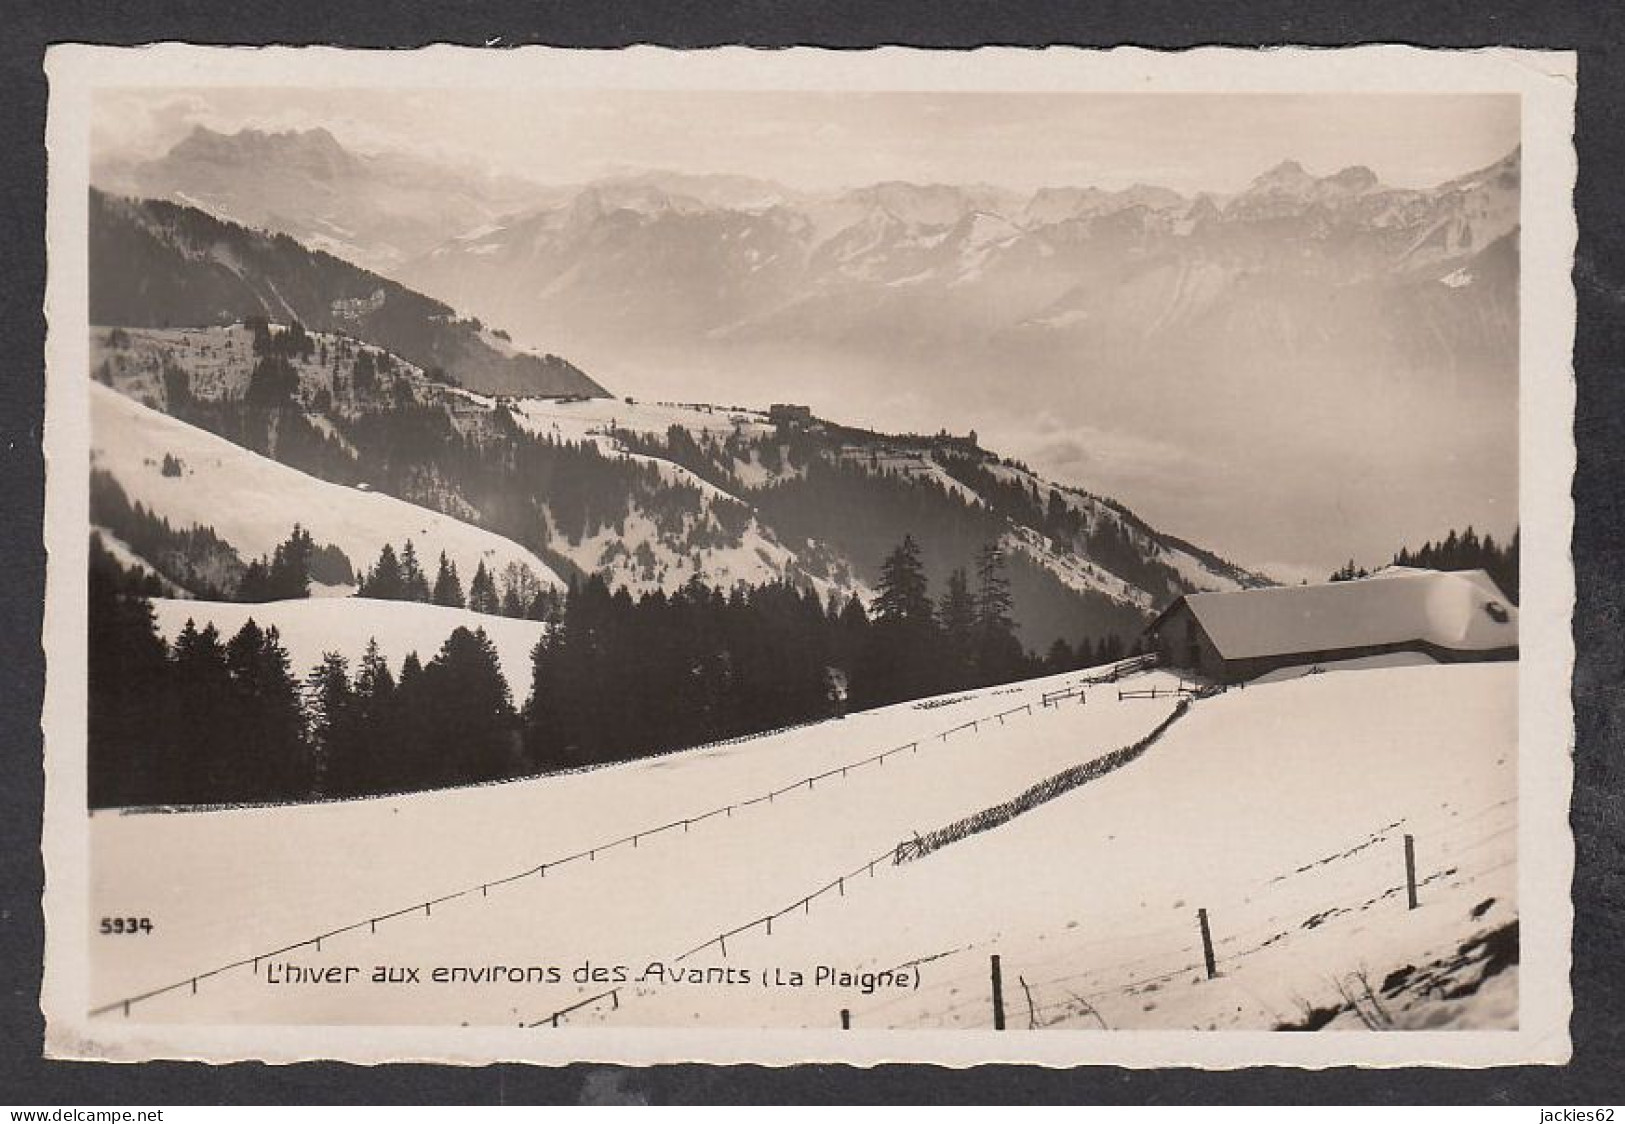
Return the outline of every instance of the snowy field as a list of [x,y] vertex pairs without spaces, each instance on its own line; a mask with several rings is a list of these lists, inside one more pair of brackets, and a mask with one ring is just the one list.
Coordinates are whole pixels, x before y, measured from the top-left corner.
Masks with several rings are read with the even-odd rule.
[[514,401],[511,410],[528,431],[560,440],[581,442],[617,429],[663,438],[673,424],[697,436],[708,434],[725,437],[737,432],[747,437],[759,437],[774,432],[760,411],[698,404],[684,405],[638,401],[632,404],[617,398],[574,400],[525,398]]
[[[143,939],[94,937],[93,1000],[134,1021],[550,1025],[661,1026],[833,1026],[846,1008],[856,1027],[989,1027],[989,955],[1000,955],[1011,1028],[1271,1028],[1277,1025],[1495,1027],[1516,1025],[1516,664],[1392,667],[1305,676],[1200,700],[1138,759],[1001,826],[899,866],[889,860],[894,845],[1014,796],[1037,781],[1137,740],[1173,713],[1175,677],[1154,671],[1045,708],[1041,695],[1082,678],[1082,673],[967,693],[943,705],[904,704],[749,741],[534,781],[323,805],[91,818],[93,916],[150,914],[156,931]],[[1406,910],[1402,835],[1415,836],[1421,908]],[[1205,978],[1197,909],[1208,910],[1219,976]],[[418,983],[372,982],[374,967],[418,971]],[[334,972],[317,982],[287,983],[288,966]],[[668,972],[699,968],[712,982],[673,982]],[[1162,689],[1160,698],[1118,699],[1118,688]],[[902,967],[903,988],[862,975]],[[179,984],[124,1011],[120,1000]],[[801,986],[758,986],[798,972]]]
[[[309,530],[318,544],[337,545],[358,570],[373,564],[385,542],[400,551],[408,538],[416,542],[430,576],[441,549],[456,564],[465,586],[481,562],[496,575],[511,561],[528,565],[544,583],[564,584],[541,559],[512,540],[397,498],[322,481],[140,404],[111,389],[91,383],[92,466],[111,473],[129,497],[177,526],[209,525],[247,561],[272,552],[297,523]],[[166,453],[181,459],[182,475],[165,477],[160,469]]]
[[292,674],[301,679],[331,651],[347,657],[353,671],[371,640],[375,641],[397,678],[405,656],[414,650],[426,665],[456,628],[484,629],[495,648],[516,705],[522,704],[530,689],[532,674],[531,653],[547,627],[542,623],[420,603],[383,601],[361,598],[325,598],[252,604],[157,598],[152,601],[161,635],[172,642],[190,619],[200,628],[211,622],[227,640],[251,618],[262,627],[275,626],[289,655]]

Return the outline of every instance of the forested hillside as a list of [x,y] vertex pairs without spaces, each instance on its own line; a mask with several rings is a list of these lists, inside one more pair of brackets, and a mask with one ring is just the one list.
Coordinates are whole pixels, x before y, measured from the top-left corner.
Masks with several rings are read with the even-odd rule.
[[521,352],[475,319],[459,319],[451,307],[323,252],[308,250],[286,235],[258,232],[173,203],[117,198],[92,189],[89,200],[90,322],[131,327],[206,327],[267,317],[284,322],[296,320],[313,329],[341,331],[401,356],[422,368],[439,370],[462,385],[494,393],[599,395],[605,393],[594,381],[562,357]]
[[[561,577],[602,575],[611,589],[674,592],[696,577],[718,587],[789,580],[821,596],[873,595],[883,557],[909,533],[919,545],[934,591],[989,544],[999,546],[1011,577],[1018,633],[1026,647],[1042,653],[1058,638],[1072,644],[1133,636],[1148,613],[1188,589],[1236,587],[1259,579],[1156,532],[1111,501],[1050,483],[961,437],[876,434],[820,422],[775,426],[751,411],[712,412],[620,402],[593,407],[601,421],[586,420],[574,412],[590,404],[483,397],[446,384],[401,358],[345,336],[256,321],[250,326],[199,331],[108,329],[96,333],[93,374],[125,395],[320,479],[394,496],[495,533],[536,555]],[[170,450],[152,448],[143,455],[158,461]],[[377,545],[350,563],[368,565]]]

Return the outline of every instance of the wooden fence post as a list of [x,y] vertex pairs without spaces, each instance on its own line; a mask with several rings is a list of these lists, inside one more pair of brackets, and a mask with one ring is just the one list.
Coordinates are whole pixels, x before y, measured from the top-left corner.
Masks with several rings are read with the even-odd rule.
[[1000,956],[992,953],[990,960],[991,976],[992,1000],[995,1030],[1002,1031],[1006,1029],[1003,1001],[1002,980]]
[[1406,872],[1408,903],[1408,910],[1414,910],[1418,908],[1418,902],[1414,846],[1414,840],[1412,835],[1404,834],[1404,849]]
[[1207,978],[1212,979],[1216,977],[1216,963],[1208,917],[1206,908],[1199,908],[1198,917],[1202,940]]

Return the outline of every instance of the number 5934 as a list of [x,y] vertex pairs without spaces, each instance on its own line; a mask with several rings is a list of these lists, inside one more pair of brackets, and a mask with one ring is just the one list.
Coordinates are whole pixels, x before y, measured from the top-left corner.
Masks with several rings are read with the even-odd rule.
[[100,932],[104,935],[129,934],[150,934],[155,926],[149,917],[103,917],[100,922]]

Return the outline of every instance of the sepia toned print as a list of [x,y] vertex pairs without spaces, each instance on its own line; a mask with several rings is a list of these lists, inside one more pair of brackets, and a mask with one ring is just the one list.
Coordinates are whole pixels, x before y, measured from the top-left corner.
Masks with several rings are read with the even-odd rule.
[[1030,1061],[1048,1064],[1484,1064],[1562,1061],[1567,1048],[1570,296],[1572,60],[1534,52],[1076,52],[875,53],[249,52],[167,47],[53,52],[49,424],[48,1047],[59,1057],[499,1061]]

